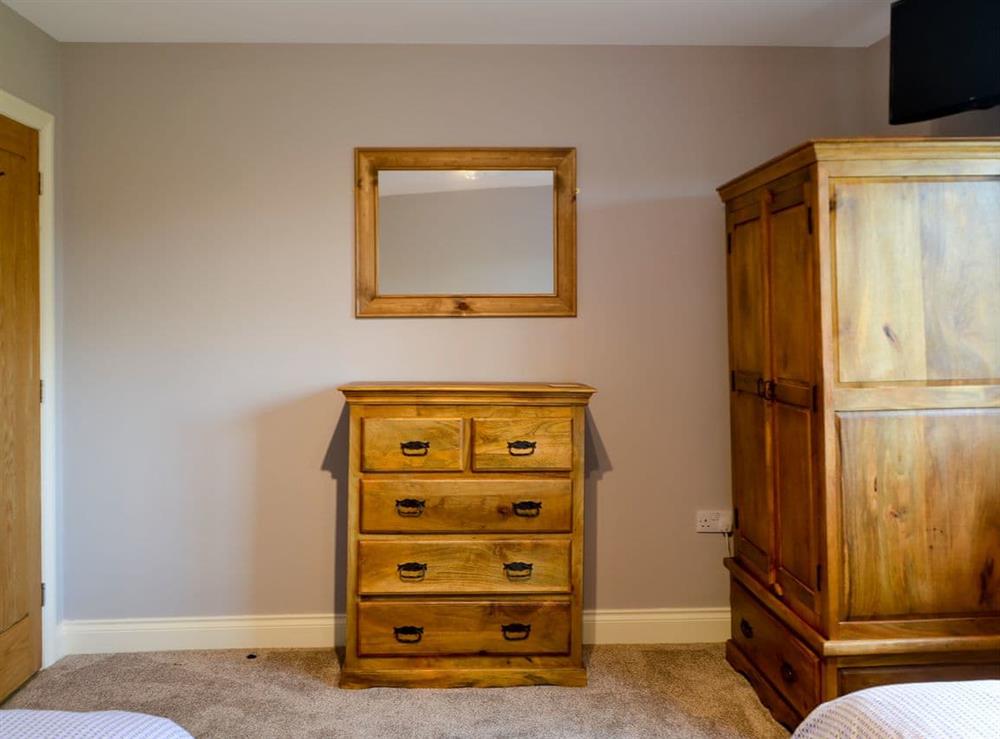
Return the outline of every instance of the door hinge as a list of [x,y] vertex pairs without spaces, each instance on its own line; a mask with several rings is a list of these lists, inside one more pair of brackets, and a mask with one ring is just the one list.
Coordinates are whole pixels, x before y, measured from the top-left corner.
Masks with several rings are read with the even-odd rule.
[[38,195],[41,196],[43,191],[42,180],[42,174],[40,171],[38,174]]
[[46,586],[44,582],[41,585],[41,607],[45,607]]
[[732,233],[730,232],[731,233],[727,233],[727,255],[732,253]]
[[734,529],[739,529],[739,511],[738,507],[735,507],[733,513],[733,525]]
[[44,380],[40,378],[39,385],[39,402],[44,404]]
[[731,391],[736,391],[735,370],[730,370],[730,387]]
[[813,223],[813,211],[811,206],[807,206],[807,230],[809,235],[812,235],[814,230]]
[[817,413],[819,404],[818,395],[818,385],[814,384],[812,387],[811,399],[812,403],[812,411]]

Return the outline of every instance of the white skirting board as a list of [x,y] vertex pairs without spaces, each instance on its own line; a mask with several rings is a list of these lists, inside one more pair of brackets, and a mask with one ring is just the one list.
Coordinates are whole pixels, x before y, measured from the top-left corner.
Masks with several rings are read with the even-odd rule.
[[[67,620],[60,623],[58,652],[62,655],[200,649],[289,648],[326,648],[343,644],[345,617],[341,614],[286,615],[119,619],[97,620]],[[584,642],[590,644],[635,644],[721,642],[728,638],[730,629],[730,610],[726,607],[692,609],[595,610],[584,612]]]

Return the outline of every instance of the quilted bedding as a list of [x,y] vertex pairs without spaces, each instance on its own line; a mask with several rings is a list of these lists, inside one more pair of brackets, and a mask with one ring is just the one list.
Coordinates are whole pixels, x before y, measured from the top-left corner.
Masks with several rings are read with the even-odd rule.
[[76,712],[18,709],[0,710],[0,736],[4,739],[192,739],[190,734],[168,719],[144,714],[121,711]]
[[818,706],[799,726],[792,739],[1000,739],[1000,680],[967,681],[902,684],[876,687],[854,692]]

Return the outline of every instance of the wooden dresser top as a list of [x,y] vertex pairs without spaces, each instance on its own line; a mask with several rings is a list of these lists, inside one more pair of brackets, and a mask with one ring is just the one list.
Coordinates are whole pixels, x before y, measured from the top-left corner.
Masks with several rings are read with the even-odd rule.
[[478,382],[356,382],[343,385],[338,388],[350,402],[359,403],[500,403],[504,402],[554,405],[585,405],[596,391],[592,386],[576,383]]

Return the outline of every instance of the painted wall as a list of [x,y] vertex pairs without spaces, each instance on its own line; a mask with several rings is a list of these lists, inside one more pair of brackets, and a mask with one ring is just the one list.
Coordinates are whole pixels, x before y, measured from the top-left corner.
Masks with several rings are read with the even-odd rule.
[[0,89],[18,97],[52,114],[56,114],[59,97],[59,65],[60,47],[59,43],[5,5],[0,4]]
[[[338,384],[356,379],[585,381],[600,389],[592,405],[588,506],[586,604],[603,608],[710,606],[727,603],[723,539],[693,533],[694,509],[729,506],[723,211],[713,187],[807,137],[857,134],[864,107],[854,88],[865,67],[859,50],[731,48],[64,45],[64,321],[65,616],[74,619],[155,616],[328,612],[343,605],[345,433]],[[579,151],[579,317],[575,319],[354,319],[353,314],[353,147],[372,146],[575,145]]]

